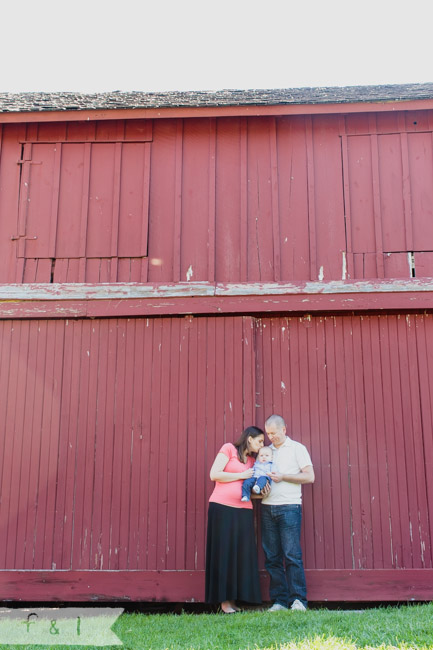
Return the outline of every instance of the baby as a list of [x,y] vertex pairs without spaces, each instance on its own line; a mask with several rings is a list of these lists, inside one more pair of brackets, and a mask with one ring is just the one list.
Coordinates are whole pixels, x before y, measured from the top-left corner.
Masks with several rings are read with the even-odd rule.
[[268,475],[272,470],[273,460],[273,453],[271,447],[264,446],[259,450],[256,462],[253,467],[254,473],[251,478],[244,480],[242,487],[242,495],[241,502],[250,501],[251,489],[255,494],[259,494],[265,485],[272,481]]

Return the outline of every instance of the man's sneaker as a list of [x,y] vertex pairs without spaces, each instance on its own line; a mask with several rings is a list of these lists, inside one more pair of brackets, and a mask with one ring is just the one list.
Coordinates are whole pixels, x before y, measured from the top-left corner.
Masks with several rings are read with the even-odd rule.
[[259,486],[258,485],[254,485],[252,489],[255,494],[259,494],[260,492],[261,491]]
[[275,603],[267,610],[271,612],[280,611],[288,611],[288,608],[278,603]]
[[307,609],[302,602],[297,599],[292,603],[291,608],[291,610],[304,611]]

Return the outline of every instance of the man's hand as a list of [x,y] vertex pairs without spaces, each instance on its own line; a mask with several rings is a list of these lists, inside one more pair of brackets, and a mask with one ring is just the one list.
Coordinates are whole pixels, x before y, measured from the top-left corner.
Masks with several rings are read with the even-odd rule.
[[269,483],[265,483],[267,484],[262,489],[260,493],[261,495],[265,497],[269,495],[271,491],[271,486]]
[[271,472],[268,475],[271,479],[273,482],[278,483],[282,481],[283,479],[283,474],[275,471]]
[[301,469],[299,473],[295,474],[283,474],[279,472],[274,471],[269,473],[268,475],[274,483],[278,483],[284,481],[298,485],[303,484],[314,483],[315,477],[313,468],[311,465],[305,467]]

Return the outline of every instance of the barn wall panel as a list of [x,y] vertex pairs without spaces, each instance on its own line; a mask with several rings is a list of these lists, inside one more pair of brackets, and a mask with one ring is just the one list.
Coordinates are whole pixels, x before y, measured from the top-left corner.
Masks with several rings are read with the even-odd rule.
[[247,277],[248,281],[260,280],[264,281],[271,280],[274,276],[273,235],[272,201],[271,162],[271,145],[270,140],[271,119],[263,121],[258,118],[250,118],[248,122],[247,159],[247,176],[248,180],[247,191]]
[[231,277],[236,282],[246,280],[246,263],[247,259],[246,238],[246,226],[247,222],[246,207],[246,188],[247,184],[246,167],[246,119],[225,118],[217,120],[216,148],[215,227],[215,276],[223,281],[230,281]]
[[213,281],[257,281],[332,280],[350,277],[406,277],[406,267],[394,264],[403,253],[415,253],[408,277],[426,274],[424,260],[432,251],[431,203],[433,163],[432,116],[428,111],[417,116],[401,115],[314,116],[219,118],[115,121],[81,124],[3,125],[0,176],[1,282],[87,282],[208,280]]
[[19,139],[24,137],[25,129],[24,125],[17,125],[13,128],[2,126],[0,158],[0,239],[1,243],[0,268],[0,276],[4,282],[15,282],[17,271],[16,246],[11,241],[11,236],[17,236],[20,175],[20,167],[16,162],[21,159],[22,149]]
[[[380,133],[373,119],[358,127],[332,116],[224,118],[144,121],[73,124],[34,124],[21,128],[9,124],[2,128],[0,227],[5,231],[0,243],[4,263],[2,281],[88,282],[209,280],[214,281],[274,281],[343,279],[361,267],[350,256],[354,254],[368,255],[403,252],[403,241],[391,242],[400,229],[388,227],[387,214],[404,221],[403,233],[410,232],[412,214],[418,226],[412,228],[416,246],[426,217],[424,194],[430,178],[431,154],[427,149],[428,133]],[[402,136],[407,135],[405,164],[410,179],[403,188]],[[383,278],[382,260],[370,271]],[[376,220],[383,219],[384,233]]]
[[[306,568],[316,590],[316,571],[386,571],[432,569],[432,518],[433,483],[428,469],[433,461],[431,434],[433,387],[432,315],[423,314],[255,318],[241,317],[5,321],[0,322],[0,384],[4,397],[0,411],[2,457],[0,519],[2,535],[1,570],[66,571],[139,571],[177,571],[202,572],[204,563],[207,500],[212,488],[207,472],[222,442],[235,439],[246,424],[263,425],[266,415],[276,411],[286,415],[289,433],[309,447],[316,472],[316,485],[304,487],[304,523],[302,537]],[[202,598],[200,590],[190,596]]]
[[180,279],[179,259],[180,253],[180,192],[182,149],[182,122],[174,120],[156,122],[154,128],[154,136],[152,144],[149,221],[149,282],[165,282]]
[[431,131],[426,133],[413,133],[407,136],[407,154],[410,179],[410,213],[412,224],[413,250],[433,250],[433,185],[432,181],[433,175],[433,135]]
[[214,216],[214,205],[210,205],[210,196],[214,193],[215,175],[212,170],[210,151],[215,137],[215,126],[213,120],[188,120],[184,122],[183,137],[181,200],[181,256],[180,277],[181,281],[192,280],[208,280],[209,236],[209,228],[210,214]]
[[309,205],[307,155],[305,117],[300,117],[278,119],[276,123],[277,133],[278,176],[279,226],[280,268],[281,278],[291,278],[295,280],[310,280],[310,270],[309,255],[305,255],[309,248]]
[[310,250],[311,262],[311,279],[344,279],[345,273],[343,254],[346,250],[344,221],[342,217],[344,213],[342,176],[341,147],[338,118],[334,116],[314,117],[312,121],[312,142],[311,153],[313,157],[311,168],[313,176],[309,182],[311,186],[311,197],[309,207]]
[[0,384],[4,389],[1,413],[2,447],[0,525],[2,532],[1,569],[66,570],[195,570],[204,568],[205,526],[208,499],[211,488],[207,473],[220,444],[237,436],[253,418],[254,386],[250,374],[254,366],[252,318],[184,318],[166,319],[117,319],[74,321],[2,321]]
[[[342,135],[343,170],[345,197],[345,213],[347,228],[347,249],[349,254],[354,253],[354,277],[408,277],[425,276],[427,271],[423,260],[428,260],[433,249],[432,210],[433,139],[431,127],[426,120],[414,121],[411,126],[409,121],[392,119],[382,115],[380,119],[369,118],[368,133],[354,133],[348,129],[349,135]],[[409,255],[409,264],[405,263]]]
[[270,412],[281,412],[287,416],[289,432],[310,448],[316,471],[316,484],[304,487],[304,544],[307,569],[410,569],[432,567],[431,508],[431,480],[427,468],[432,452],[430,422],[432,369],[429,333],[431,329],[431,315],[388,315],[384,316],[362,316],[259,319],[257,340],[258,386],[258,421],[262,422]]

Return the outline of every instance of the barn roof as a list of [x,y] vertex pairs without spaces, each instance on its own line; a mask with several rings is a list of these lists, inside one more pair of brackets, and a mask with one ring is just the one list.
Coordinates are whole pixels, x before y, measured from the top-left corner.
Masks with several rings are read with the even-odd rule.
[[418,84],[304,88],[201,91],[139,92],[110,92],[89,94],[70,92],[58,92],[0,93],[0,113],[15,113],[61,111],[133,109],[176,108],[182,107],[197,108],[206,107],[298,105],[394,102],[433,99],[433,83]]

